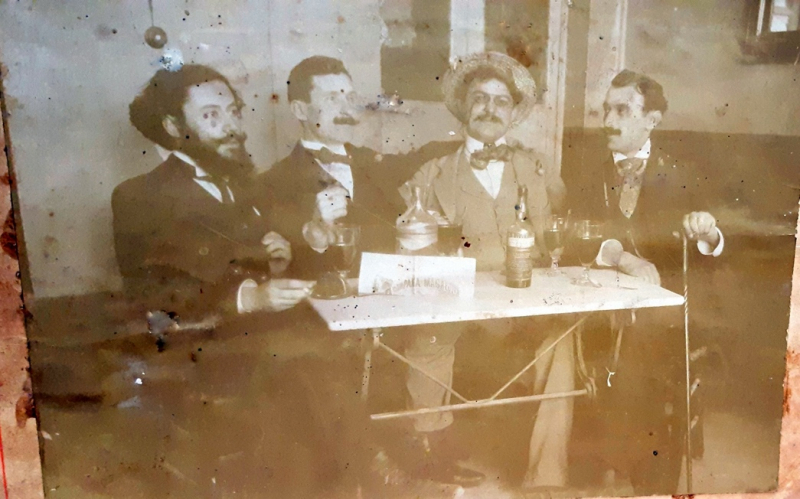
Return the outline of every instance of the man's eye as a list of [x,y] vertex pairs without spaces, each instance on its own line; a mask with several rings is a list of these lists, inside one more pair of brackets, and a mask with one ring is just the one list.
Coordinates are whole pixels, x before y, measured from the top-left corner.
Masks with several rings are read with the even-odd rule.
[[482,94],[474,94],[472,98],[473,102],[482,104],[486,102],[486,96]]
[[203,116],[204,119],[208,119],[209,117],[209,113],[204,113]]
[[212,111],[211,113],[211,117],[215,119],[219,117],[219,113],[216,111]]
[[498,106],[503,107],[508,107],[511,105],[511,101],[509,99],[503,98],[501,98],[496,101]]

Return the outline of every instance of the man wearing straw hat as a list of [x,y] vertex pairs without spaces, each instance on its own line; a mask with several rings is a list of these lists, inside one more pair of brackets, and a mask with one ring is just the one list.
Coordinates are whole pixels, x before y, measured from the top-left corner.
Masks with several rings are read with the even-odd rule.
[[[444,78],[443,89],[447,109],[464,124],[465,139],[457,151],[424,164],[411,180],[401,187],[401,194],[409,201],[412,186],[421,186],[426,189],[425,200],[428,209],[435,210],[453,222],[460,217],[466,242],[464,256],[476,258],[478,270],[500,270],[505,262],[504,240],[506,229],[514,222],[519,184],[527,186],[529,216],[540,238],[547,216],[564,199],[565,189],[557,170],[538,154],[509,143],[506,136],[510,128],[527,117],[536,100],[536,86],[528,70],[512,58],[500,53],[489,52],[475,54],[458,60]],[[567,450],[572,418],[572,399],[562,398],[545,401],[540,404],[529,448],[529,468],[523,485],[527,488],[564,488],[567,478]],[[442,380],[452,380],[455,344],[464,328],[436,329],[415,335],[406,349],[406,356]],[[574,389],[573,341],[569,336],[544,355],[536,365],[535,391],[547,393],[564,392]],[[407,385],[414,407],[429,407],[447,404],[450,396],[443,388],[417,373],[411,371]],[[445,412],[418,418],[415,425],[419,432],[435,430],[440,433],[452,423],[452,413]],[[554,341],[550,337],[539,349],[543,351]],[[517,325],[526,324],[528,329],[531,321],[517,321]]]

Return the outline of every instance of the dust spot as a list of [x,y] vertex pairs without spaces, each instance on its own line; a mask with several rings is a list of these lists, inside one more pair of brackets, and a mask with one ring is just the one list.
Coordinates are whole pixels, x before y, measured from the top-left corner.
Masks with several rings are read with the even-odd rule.
[[346,22],[345,18],[341,15],[337,17],[337,23],[342,24]]
[[277,93],[273,93],[271,96],[271,100],[272,102],[277,104],[279,101],[279,96]]
[[95,37],[100,40],[107,40],[113,37],[113,35],[117,33],[117,30],[108,26],[104,24],[99,24],[94,31]]

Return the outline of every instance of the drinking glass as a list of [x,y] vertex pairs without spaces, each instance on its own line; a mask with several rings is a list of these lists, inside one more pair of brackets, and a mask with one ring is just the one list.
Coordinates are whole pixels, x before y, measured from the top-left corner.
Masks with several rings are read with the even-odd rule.
[[567,218],[556,216],[549,216],[544,233],[544,241],[551,258],[551,267],[547,274],[552,276],[563,275],[563,271],[559,269],[559,261],[563,253],[567,229]]
[[465,207],[460,208],[462,209],[456,211],[455,215],[452,219],[438,215],[437,219],[439,223],[438,228],[438,243],[439,253],[444,256],[459,256],[459,251],[463,243],[463,222]]
[[314,288],[313,297],[325,299],[338,299],[347,297],[351,295],[348,283],[348,276],[358,256],[358,246],[360,234],[360,228],[355,225],[338,223],[331,227],[333,241],[322,255],[324,271]]
[[590,269],[596,258],[599,252],[603,241],[602,230],[602,225],[596,221],[588,220],[578,220],[574,226],[574,236],[578,257],[583,269],[581,276],[573,281],[574,284],[585,286],[601,287],[601,285],[590,278]]

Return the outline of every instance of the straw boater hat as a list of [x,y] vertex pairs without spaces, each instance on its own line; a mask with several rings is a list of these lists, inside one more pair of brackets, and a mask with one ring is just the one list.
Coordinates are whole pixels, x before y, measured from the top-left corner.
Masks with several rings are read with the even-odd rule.
[[459,88],[467,83],[464,80],[467,75],[482,67],[489,67],[507,76],[509,80],[514,81],[518,91],[522,96],[522,100],[517,106],[517,114],[515,123],[519,123],[526,118],[533,108],[536,98],[536,85],[528,70],[513,58],[498,52],[482,52],[459,58],[455,62],[445,75],[443,81],[443,92],[446,106],[451,113],[462,122],[466,122],[467,111],[458,95]]

